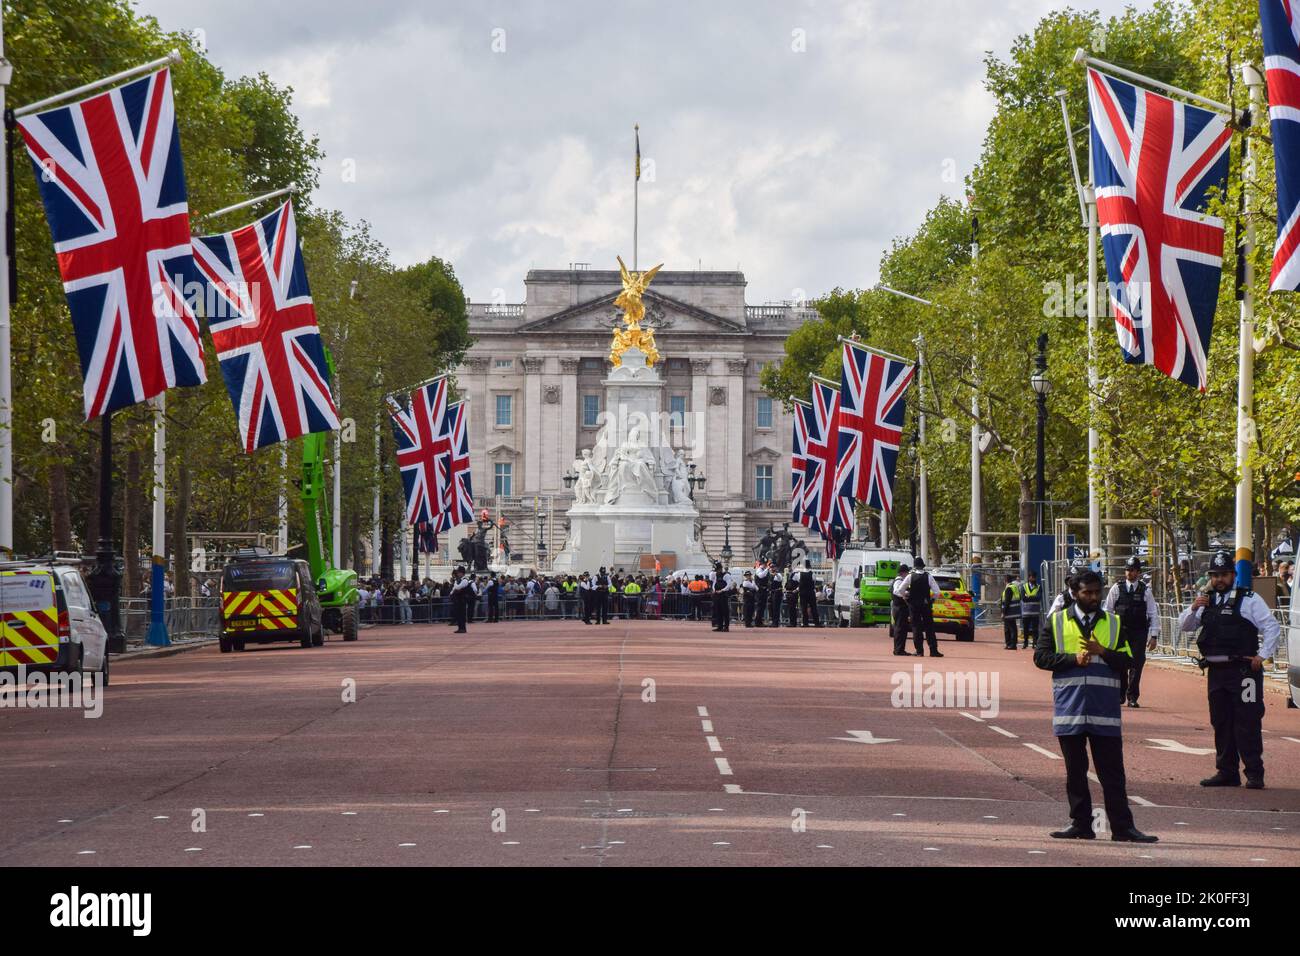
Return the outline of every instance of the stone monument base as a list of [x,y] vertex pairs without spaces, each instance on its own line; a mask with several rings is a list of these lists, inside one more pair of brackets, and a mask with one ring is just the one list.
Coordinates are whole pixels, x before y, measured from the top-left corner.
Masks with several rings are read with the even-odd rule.
[[564,549],[557,554],[553,564],[555,573],[578,574],[584,571],[594,572],[603,566],[609,570],[637,571],[642,555],[674,555],[676,569],[711,567],[711,563],[695,537],[695,524],[699,515],[692,503],[674,505],[613,505],[581,504],[569,509],[570,533]]

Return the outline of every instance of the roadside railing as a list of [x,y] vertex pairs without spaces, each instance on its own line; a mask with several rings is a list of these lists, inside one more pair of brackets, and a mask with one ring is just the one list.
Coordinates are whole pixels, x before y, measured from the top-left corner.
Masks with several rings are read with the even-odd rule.
[[[164,618],[169,638],[186,640],[207,637],[218,637],[221,624],[221,603],[219,597],[172,597],[164,599]],[[120,602],[122,621],[127,641],[143,641],[147,635],[151,619],[151,598],[123,598]]]

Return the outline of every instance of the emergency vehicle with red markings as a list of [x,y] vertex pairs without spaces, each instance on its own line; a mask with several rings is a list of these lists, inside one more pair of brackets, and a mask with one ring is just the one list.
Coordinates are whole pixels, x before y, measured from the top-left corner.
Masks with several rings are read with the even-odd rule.
[[108,633],[97,613],[80,570],[82,562],[80,557],[56,557],[0,562],[0,669],[17,672],[99,673],[105,687],[109,679]]
[[325,643],[320,604],[307,561],[274,555],[260,549],[241,549],[233,561],[223,569],[221,582],[222,626],[218,645],[221,652],[243,651],[248,643],[261,644],[295,640],[303,647],[319,646]]

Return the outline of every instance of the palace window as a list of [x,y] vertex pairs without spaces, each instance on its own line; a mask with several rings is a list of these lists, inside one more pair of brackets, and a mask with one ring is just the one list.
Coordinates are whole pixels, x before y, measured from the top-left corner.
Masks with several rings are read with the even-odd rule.
[[497,426],[508,426],[512,425],[512,396],[508,394],[499,394],[495,396],[495,422]]
[[494,494],[499,497],[512,497],[512,463],[494,463]]
[[507,358],[505,359],[496,359],[494,362],[494,367],[498,369],[504,369],[508,370],[513,368],[513,359]]
[[770,397],[761,396],[757,398],[756,425],[759,428],[771,428],[773,424],[772,401]]
[[601,396],[598,394],[585,394],[583,397],[583,427],[596,427],[599,423],[599,418],[601,410]]
[[755,498],[764,501],[771,501],[773,496],[773,465],[756,465],[755,470]]

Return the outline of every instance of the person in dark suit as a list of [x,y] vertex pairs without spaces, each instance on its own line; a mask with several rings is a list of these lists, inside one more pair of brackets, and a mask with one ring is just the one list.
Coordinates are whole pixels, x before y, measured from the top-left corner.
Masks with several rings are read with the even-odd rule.
[[599,570],[594,583],[593,595],[595,603],[596,624],[609,624],[610,579],[606,569],[603,565]]
[[809,626],[813,621],[817,627],[821,627],[822,623],[817,612],[817,605],[816,584],[812,574],[810,561],[805,560],[805,567],[803,573],[799,576],[798,585],[799,602],[802,612],[802,626]]
[[456,627],[455,633],[467,633],[467,615],[470,601],[473,597],[473,587],[462,567],[457,566],[453,572],[453,580],[451,595]]

